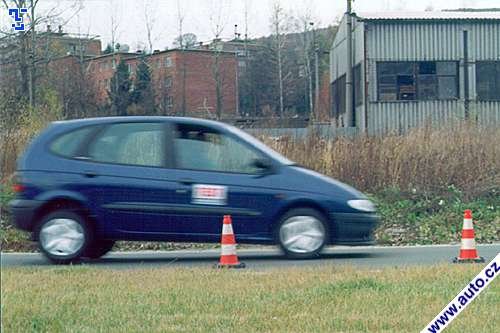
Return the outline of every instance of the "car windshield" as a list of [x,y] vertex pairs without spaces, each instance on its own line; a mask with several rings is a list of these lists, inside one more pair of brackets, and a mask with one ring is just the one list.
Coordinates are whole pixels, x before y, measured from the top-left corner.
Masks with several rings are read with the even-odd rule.
[[227,129],[232,133],[249,143],[269,156],[273,159],[278,161],[279,163],[287,165],[292,165],[296,164],[296,163],[288,159],[274,150],[263,143],[259,140],[244,131],[237,128],[233,126],[227,125]]

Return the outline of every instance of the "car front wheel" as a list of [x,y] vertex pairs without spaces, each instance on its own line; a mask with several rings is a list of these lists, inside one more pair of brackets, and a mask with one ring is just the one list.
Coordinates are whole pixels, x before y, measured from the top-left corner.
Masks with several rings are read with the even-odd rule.
[[281,247],[287,256],[293,258],[312,258],[318,256],[320,252],[326,243],[328,238],[328,231],[325,219],[321,213],[313,209],[307,208],[300,208],[298,209],[293,209],[286,213],[281,219],[278,232],[278,240]]
[[66,210],[58,210],[48,215],[42,220],[37,229],[39,246],[42,253],[51,261],[58,264],[66,264],[78,261],[89,245],[92,241],[92,236],[91,229],[84,218],[74,212]]

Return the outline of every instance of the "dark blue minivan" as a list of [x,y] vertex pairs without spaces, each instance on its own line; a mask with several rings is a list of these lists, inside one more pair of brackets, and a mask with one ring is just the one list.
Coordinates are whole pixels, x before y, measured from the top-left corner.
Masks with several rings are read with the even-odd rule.
[[116,240],[194,242],[219,242],[223,215],[231,215],[238,243],[279,244],[288,256],[296,258],[308,258],[317,256],[325,244],[364,245],[373,243],[373,232],[378,220],[374,205],[360,192],[342,183],[295,164],[244,132],[232,126],[208,120],[172,117],[112,117],[54,122],[32,142],[18,162],[15,189],[18,195],[8,206],[18,228],[31,232],[43,253],[55,263],[70,263],[82,258],[97,258],[108,252]]

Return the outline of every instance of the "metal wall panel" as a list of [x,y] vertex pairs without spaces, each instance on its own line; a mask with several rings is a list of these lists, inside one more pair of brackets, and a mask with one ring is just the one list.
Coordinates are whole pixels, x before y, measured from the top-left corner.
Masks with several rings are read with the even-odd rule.
[[275,137],[288,136],[299,139],[303,139],[311,134],[317,135],[323,138],[328,139],[333,139],[339,137],[350,137],[352,138],[359,134],[357,128],[353,127],[341,128],[337,128],[330,125],[315,125],[315,126],[304,128],[248,128],[243,130],[254,136],[262,136]]
[[496,126],[500,125],[500,101],[493,101],[489,102],[477,102],[472,105],[471,116],[477,117],[478,123],[485,126]]
[[387,23],[378,22],[374,23],[368,23],[368,34],[367,38],[369,57],[370,59],[383,61],[396,60],[406,61],[415,60],[457,60],[461,58],[463,52],[461,31],[463,30],[461,25],[451,22],[427,22],[423,23],[413,22],[391,22]]
[[377,103],[370,103],[369,107],[368,122],[368,134],[405,133],[409,128],[422,126],[429,124],[436,126],[441,125],[453,119],[464,119],[464,109],[463,102],[456,100],[448,101],[431,101],[409,102],[399,103],[395,102]]
[[[346,47],[347,47],[346,38],[346,22],[345,17],[341,22],[330,51],[330,82],[334,81],[339,77],[346,73],[347,62],[346,56],[347,52]],[[364,23],[353,19],[353,26],[354,28],[352,36],[353,40],[353,66],[364,60]]]
[[500,21],[494,22],[482,22],[472,23],[467,25],[469,31],[470,45],[469,53],[470,61],[483,60],[500,60]]

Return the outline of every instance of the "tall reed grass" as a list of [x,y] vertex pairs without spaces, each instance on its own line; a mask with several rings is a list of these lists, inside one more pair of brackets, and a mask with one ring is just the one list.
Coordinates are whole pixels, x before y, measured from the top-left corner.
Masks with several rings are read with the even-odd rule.
[[456,188],[468,196],[472,196],[491,190],[500,188],[500,127],[480,127],[468,121],[439,129],[428,127],[414,129],[403,135],[373,136],[359,136],[353,139],[342,137],[331,140],[312,135],[304,139],[293,139],[289,137],[282,137],[277,139],[263,138],[265,142],[286,156],[299,164],[350,184],[362,190],[374,193],[390,187],[405,191],[445,192],[450,187]]
[[[428,127],[414,129],[403,135],[371,136],[359,136],[352,139],[344,137],[328,140],[312,134],[304,139],[294,139],[290,137],[272,138],[268,137],[260,138],[267,144],[299,164],[350,184],[361,190],[375,193],[388,188],[394,188],[404,191],[444,192],[450,187],[456,188],[469,196],[500,188],[500,127],[480,127],[468,121],[439,129]],[[31,138],[46,125],[38,119],[21,122],[21,126],[4,133],[0,141],[0,151],[2,178],[4,182],[15,170],[15,161]]]

